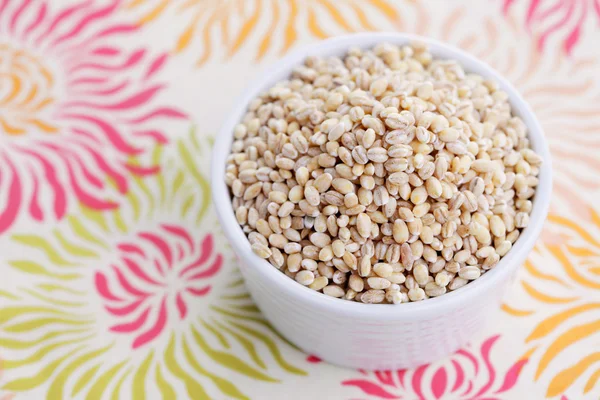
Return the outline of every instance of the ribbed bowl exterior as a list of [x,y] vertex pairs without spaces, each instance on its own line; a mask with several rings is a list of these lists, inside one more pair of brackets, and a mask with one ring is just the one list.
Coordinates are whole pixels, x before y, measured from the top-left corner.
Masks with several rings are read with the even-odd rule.
[[501,298],[509,279],[497,282],[493,289],[473,298],[467,303],[435,308],[409,318],[350,317],[312,303],[300,302],[282,286],[268,285],[257,270],[242,263],[240,267],[249,291],[268,321],[286,338],[305,352],[337,365],[372,370],[411,368],[443,357],[465,346],[474,335],[481,330],[487,321],[497,315]]

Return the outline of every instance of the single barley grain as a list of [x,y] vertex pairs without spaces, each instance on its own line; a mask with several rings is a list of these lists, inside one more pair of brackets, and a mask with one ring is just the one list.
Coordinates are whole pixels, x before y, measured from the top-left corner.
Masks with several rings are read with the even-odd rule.
[[473,280],[479,278],[481,274],[481,270],[478,268],[474,266],[469,266],[467,267],[461,268],[458,273],[459,277],[468,280]]
[[425,292],[423,289],[419,288],[413,288],[408,291],[408,296],[411,301],[420,301],[425,299]]
[[438,285],[436,282],[428,282],[425,286],[425,293],[430,297],[436,297],[442,295],[446,293],[446,288],[447,287]]
[[305,286],[311,285],[314,282],[315,278],[314,273],[310,271],[304,270],[302,270],[295,275],[295,280],[299,283]]
[[365,292],[364,292],[360,298],[360,301],[367,304],[374,304],[383,302],[385,298],[385,293],[383,290],[375,289],[371,289]]
[[272,255],[272,251],[265,245],[261,243],[255,243],[251,245],[253,252],[257,255],[262,258],[268,258]]
[[345,292],[343,288],[337,285],[329,285],[323,288],[323,293],[329,296],[340,298],[340,297],[344,296]]
[[392,275],[393,271],[393,269],[391,265],[387,263],[378,263],[373,266],[373,272],[379,276],[383,278],[388,278]]

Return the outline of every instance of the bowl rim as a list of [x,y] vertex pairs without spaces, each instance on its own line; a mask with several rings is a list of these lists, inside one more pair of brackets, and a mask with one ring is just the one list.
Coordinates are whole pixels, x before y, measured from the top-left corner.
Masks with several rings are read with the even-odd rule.
[[[549,209],[552,187],[552,169],[548,143],[540,124],[530,107],[507,79],[486,63],[458,48],[434,39],[417,35],[397,32],[372,32],[338,36],[299,48],[280,59],[259,74],[235,102],[220,129],[213,148],[211,163],[211,189],[216,212],[224,232],[238,256],[242,259],[266,281],[266,286],[279,285],[278,289],[284,290],[299,302],[304,302],[317,308],[321,311],[331,311],[337,314],[370,319],[401,319],[413,315],[452,308],[473,300],[492,289],[494,284],[500,284],[508,279],[530,252],[541,231]],[[443,295],[423,301],[398,304],[367,304],[330,297],[299,284],[253,253],[246,236],[238,224],[231,206],[229,191],[224,179],[226,162],[226,156],[229,152],[233,137],[233,127],[240,121],[252,99],[278,81],[289,77],[292,68],[302,63],[308,55],[343,55],[350,47],[371,48],[379,43],[386,42],[398,45],[407,44],[413,41],[426,42],[435,58],[456,59],[466,70],[495,80],[508,95],[512,110],[523,119],[528,129],[528,136],[534,149],[545,160],[540,168],[539,182],[534,199],[529,223],[511,249],[492,270],[461,288]]]

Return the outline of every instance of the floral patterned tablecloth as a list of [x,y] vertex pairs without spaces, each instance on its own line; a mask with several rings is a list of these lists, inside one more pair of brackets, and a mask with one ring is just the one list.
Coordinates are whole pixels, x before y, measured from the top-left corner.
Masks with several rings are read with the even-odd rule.
[[[0,399],[249,399],[600,399],[600,208],[596,201],[599,188],[600,110],[600,1],[594,0],[128,0],[0,0],[0,361]],[[412,370],[370,372],[339,369],[294,349],[270,328],[248,295],[211,208],[208,169],[212,139],[235,97],[264,67],[293,48],[334,35],[363,30],[397,30],[433,36],[463,48],[494,66],[517,86],[536,111],[550,141],[555,175],[551,214],[544,231],[496,319],[464,349],[446,359]]]

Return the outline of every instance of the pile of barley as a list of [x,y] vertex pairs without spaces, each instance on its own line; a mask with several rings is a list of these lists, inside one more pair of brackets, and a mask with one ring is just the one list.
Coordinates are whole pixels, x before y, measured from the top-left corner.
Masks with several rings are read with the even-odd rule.
[[235,127],[233,147],[227,161],[226,180],[231,190],[236,218],[251,243],[253,251],[299,283],[330,296],[368,303],[397,303],[427,299],[457,289],[494,267],[518,238],[521,229],[527,227],[541,159],[530,147],[523,121],[512,115],[506,95],[495,82],[466,72],[453,60],[436,60],[421,43],[401,47],[383,43],[371,50],[351,49],[345,57],[309,57],[303,65],[295,68],[290,79],[281,82],[251,102],[243,121]]

